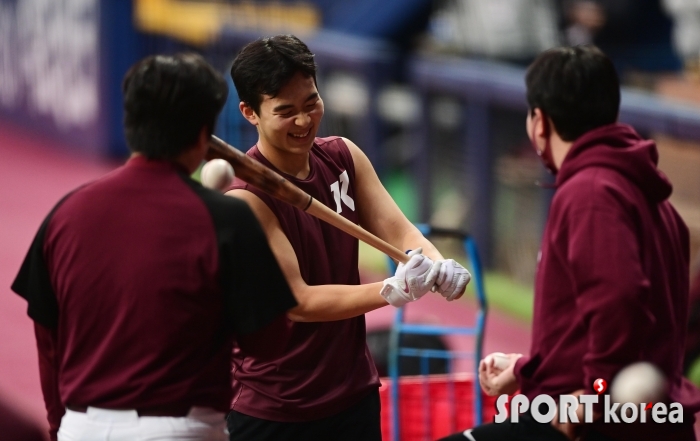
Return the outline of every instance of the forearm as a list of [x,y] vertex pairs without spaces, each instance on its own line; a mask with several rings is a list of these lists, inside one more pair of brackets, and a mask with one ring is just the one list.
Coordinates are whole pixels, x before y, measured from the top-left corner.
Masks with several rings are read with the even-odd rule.
[[328,285],[295,287],[293,290],[299,304],[287,313],[288,319],[298,322],[309,322],[341,320],[358,316],[368,312],[389,305],[380,294],[382,282],[362,285]]
[[401,243],[401,249],[404,251],[415,249],[421,247],[423,250],[422,254],[428,257],[434,261],[444,259],[444,258],[434,245],[415,228],[412,228],[403,235]]
[[368,231],[405,252],[419,247],[423,247],[423,254],[436,261],[443,258],[437,250],[406,217],[381,183],[374,169],[365,154],[351,141],[344,138],[344,141],[348,147],[353,158],[356,178],[355,188],[358,207],[359,224]]

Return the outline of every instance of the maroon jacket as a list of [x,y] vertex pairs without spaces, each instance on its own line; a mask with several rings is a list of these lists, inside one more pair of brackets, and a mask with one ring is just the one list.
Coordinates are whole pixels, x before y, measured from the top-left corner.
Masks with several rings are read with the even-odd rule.
[[[531,399],[538,394],[560,395],[584,388],[591,394],[594,379],[603,378],[610,384],[616,373],[626,365],[641,360],[652,362],[664,372],[670,383],[670,401],[680,402],[690,416],[686,423],[692,424],[692,414],[700,409],[697,391],[681,376],[688,309],[689,269],[689,231],[667,199],[673,188],[663,173],[657,169],[658,153],[653,141],[643,139],[628,125],[614,124],[590,131],[574,142],[561,167],[556,180],[556,189],[543,237],[536,278],[532,344],[530,356],[519,359],[515,369],[522,392]],[[616,424],[626,431],[628,440],[631,427],[627,424]],[[647,439],[644,434],[633,439]],[[599,429],[610,433],[609,427]]]

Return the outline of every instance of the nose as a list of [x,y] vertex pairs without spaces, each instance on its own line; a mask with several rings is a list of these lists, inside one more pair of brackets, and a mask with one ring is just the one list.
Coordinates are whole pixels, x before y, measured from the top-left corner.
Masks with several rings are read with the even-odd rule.
[[296,119],[295,120],[295,124],[300,127],[306,127],[310,123],[311,119],[308,113],[304,112],[300,112]]

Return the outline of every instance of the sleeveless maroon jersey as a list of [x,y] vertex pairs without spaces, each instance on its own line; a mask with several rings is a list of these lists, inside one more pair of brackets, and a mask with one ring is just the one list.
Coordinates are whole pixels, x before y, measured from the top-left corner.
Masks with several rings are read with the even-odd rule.
[[[293,322],[284,317],[288,334],[278,340],[286,345],[279,358],[262,360],[253,357],[236,347],[233,354],[234,394],[232,409],[244,414],[269,420],[291,422],[306,421],[333,415],[353,405],[379,386],[378,375],[366,343],[365,319],[363,315],[350,319],[327,322],[301,323]],[[355,285],[360,284],[358,266],[358,240],[332,226],[237,179],[232,187],[248,190],[264,201],[276,216],[298,259],[301,275],[308,285],[321,285],[334,284]],[[355,172],[350,151],[340,137],[316,138],[310,153],[310,173],[306,179],[298,179],[281,172],[265,159],[255,145],[246,153],[274,170],[322,203],[335,210],[354,223],[358,223],[354,192]],[[261,345],[275,344],[269,341],[260,341]]]

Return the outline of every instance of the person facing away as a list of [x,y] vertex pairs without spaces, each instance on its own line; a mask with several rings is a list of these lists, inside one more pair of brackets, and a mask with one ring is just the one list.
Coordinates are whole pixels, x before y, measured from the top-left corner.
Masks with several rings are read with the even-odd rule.
[[399,249],[411,250],[409,263],[400,265],[395,275],[382,282],[361,285],[358,270],[358,240],[345,233],[240,181],[236,181],[227,194],[247,201],[260,221],[299,305],[279,319],[285,331],[278,357],[268,360],[259,359],[238,346],[233,353],[234,373],[234,398],[227,421],[231,440],[296,440],[300,439],[381,440],[377,372],[366,343],[364,313],[388,305],[401,306],[422,296],[433,287],[449,301],[462,296],[471,275],[453,260],[445,260],[431,243],[406,219],[380,182],[366,155],[350,140],[336,136],[316,138],[324,111],[323,102],[317,87],[314,57],[305,44],[294,36],[280,35],[252,41],[239,52],[232,65],[231,75],[241,101],[239,107],[244,117],[258,129],[258,142],[246,153],[275,171],[350,221],[358,224]]
[[172,56],[153,55],[138,62],[127,72],[123,82],[125,135],[132,154],[126,165],[69,193],[52,210],[42,224],[11,288],[28,301],[28,314],[34,321],[39,354],[41,382],[53,440],[215,440],[226,439],[224,414],[231,400],[230,356],[234,334],[242,343],[252,332],[265,332],[277,316],[297,305],[256,218],[245,203],[205,188],[189,177],[205,157],[208,140],[228,92],[224,79],[197,54],[179,54]]
[[[649,410],[645,423],[605,423],[601,415],[602,407],[595,407],[593,423],[560,423],[556,415],[552,423],[538,423],[527,413],[519,421],[488,424],[448,437],[444,440],[606,440],[694,440],[694,413],[700,409],[697,391],[682,375],[689,286],[689,235],[687,227],[668,200],[673,188],[666,176],[657,168],[658,154],[654,141],[641,138],[632,127],[617,122],[621,98],[618,77],[611,60],[594,46],[556,48],[540,54],[527,70],[526,81],[529,109],[526,122],[527,135],[546,167],[556,175],[555,190],[542,241],[535,284],[532,342],[529,356],[509,353],[509,364],[504,370],[482,360],[479,370],[480,386],[489,395],[512,394],[519,389],[530,401],[544,393],[558,402],[560,395],[596,394],[593,383],[600,377],[610,385],[621,368],[643,360],[660,368],[668,382],[667,403],[679,402],[684,408],[683,423],[654,424]],[[579,405],[577,416],[582,422],[584,406]]]

